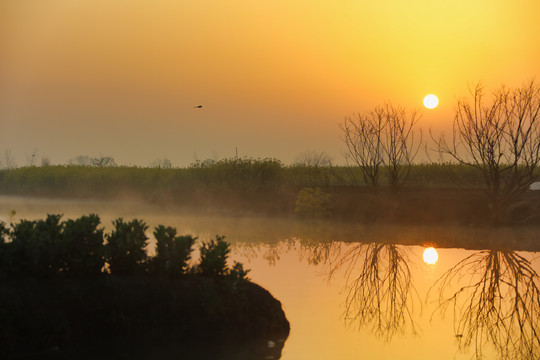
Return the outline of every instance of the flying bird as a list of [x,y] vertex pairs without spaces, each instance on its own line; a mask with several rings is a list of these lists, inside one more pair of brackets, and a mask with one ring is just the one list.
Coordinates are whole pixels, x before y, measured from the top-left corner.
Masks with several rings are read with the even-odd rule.
[[197,105],[199,106],[194,106],[194,108],[200,108],[204,107],[201,105]]

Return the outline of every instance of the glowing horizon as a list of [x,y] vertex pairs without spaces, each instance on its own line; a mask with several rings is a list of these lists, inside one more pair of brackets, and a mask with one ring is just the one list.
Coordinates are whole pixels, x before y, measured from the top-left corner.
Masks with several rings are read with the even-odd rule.
[[[456,98],[467,95],[469,85],[482,81],[489,90],[504,84],[512,87],[539,75],[540,51],[540,26],[536,14],[540,13],[540,3],[493,1],[439,3],[427,0],[375,2],[343,1],[336,4],[303,0],[292,2],[280,0],[262,3],[237,0],[226,2],[131,1],[103,0],[88,2],[67,0],[29,1],[0,4],[0,49],[3,57],[0,69],[0,120],[3,126],[0,151],[11,149],[20,165],[34,149],[60,163],[78,155],[112,155],[121,163],[147,164],[157,158],[169,157],[175,164],[186,164],[197,158],[233,156],[236,148],[245,156],[280,158],[287,162],[306,149],[324,150],[336,159],[343,149],[338,123],[351,113],[367,111],[387,100],[414,110],[421,107],[419,100],[428,92],[446,100],[433,112],[425,113],[419,126],[439,130],[450,126]],[[195,112],[195,105],[204,105]]]

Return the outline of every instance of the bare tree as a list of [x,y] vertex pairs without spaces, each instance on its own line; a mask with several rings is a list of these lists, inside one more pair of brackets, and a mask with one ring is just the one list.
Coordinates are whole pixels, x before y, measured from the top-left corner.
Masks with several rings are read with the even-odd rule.
[[114,160],[114,158],[108,156],[104,156],[100,155],[100,157],[94,158],[91,159],[92,165],[98,167],[112,167],[117,166]]
[[485,250],[467,257],[445,273],[436,283],[433,288],[438,294],[439,311],[444,314],[449,307],[453,309],[455,333],[461,350],[466,350],[473,346],[477,359],[482,358],[484,345],[489,342],[495,347],[501,359],[536,359],[540,350],[540,300],[539,277],[529,261],[514,251],[504,250]]
[[43,156],[41,160],[41,166],[44,167],[51,166],[52,164],[50,160],[47,156]]
[[540,160],[540,87],[532,81],[520,87],[512,89],[503,86],[495,92],[489,101],[484,98],[482,85],[478,85],[471,91],[472,99],[462,99],[458,101],[456,114],[454,120],[452,141],[448,141],[444,134],[434,141],[442,159],[449,157],[461,164],[478,169],[483,177],[483,182],[495,223],[500,221],[505,209],[535,181]]
[[421,131],[419,140],[415,138],[415,127],[420,117],[416,111],[408,112],[400,106],[393,106],[390,102],[376,107],[372,112],[364,114],[359,113],[353,116],[346,117],[344,122],[340,126],[344,134],[344,140],[347,146],[346,159],[360,168],[364,183],[376,188],[380,185],[381,173],[382,169],[386,170],[388,178],[388,185],[393,190],[397,190],[403,185],[407,178],[412,164],[421,144]]
[[293,165],[297,166],[316,167],[330,167],[332,164],[332,159],[326,152],[322,151],[309,150],[305,150],[298,155],[295,159]]

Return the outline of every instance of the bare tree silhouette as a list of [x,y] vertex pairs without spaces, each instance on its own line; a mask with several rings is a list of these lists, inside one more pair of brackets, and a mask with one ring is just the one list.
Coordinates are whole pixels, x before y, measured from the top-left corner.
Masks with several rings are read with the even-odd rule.
[[460,349],[464,351],[474,346],[476,359],[482,358],[484,346],[489,343],[495,347],[501,359],[538,359],[540,348],[540,291],[538,287],[538,276],[528,260],[514,251],[506,250],[485,250],[467,257],[445,273],[432,287],[438,294],[438,310],[444,315],[450,306],[453,310],[455,331]]
[[345,252],[332,267],[329,274],[330,278],[335,275],[338,269],[345,266],[346,286],[346,296],[344,316],[346,323],[359,329],[368,328],[378,337],[389,342],[396,334],[404,334],[409,330],[416,335],[418,325],[413,319],[415,300],[419,298],[413,284],[409,267],[400,247],[394,244],[374,243],[368,244],[357,244]]
[[389,103],[375,107],[374,111],[364,114],[359,113],[353,116],[346,117],[344,122],[340,126],[343,132],[345,142],[347,147],[346,158],[358,166],[362,175],[365,184],[375,189],[380,185],[381,171],[387,171],[388,185],[392,191],[397,191],[407,179],[413,161],[421,144],[421,140],[415,139],[415,126],[420,118],[417,112],[408,112],[400,106],[395,106]]
[[503,86],[494,93],[490,101],[486,101],[482,86],[478,85],[471,91],[472,99],[462,99],[458,101],[453,129],[452,140],[447,140],[444,135],[434,140],[442,161],[448,158],[461,164],[477,169],[482,175],[489,206],[492,211],[494,222],[499,222],[504,212],[517,196],[523,193],[538,176],[538,168],[540,164],[540,86],[532,81],[519,88],[510,89]]

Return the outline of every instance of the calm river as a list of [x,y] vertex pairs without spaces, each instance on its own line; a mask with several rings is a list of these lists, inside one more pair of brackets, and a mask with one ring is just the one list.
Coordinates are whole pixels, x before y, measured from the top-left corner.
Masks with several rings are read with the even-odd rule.
[[[91,213],[100,215],[104,227],[110,231],[112,219],[119,217],[144,219],[150,227],[160,224],[177,227],[179,234],[192,234],[204,241],[212,239],[216,234],[225,235],[233,249],[231,259],[242,262],[250,270],[249,277],[272,293],[282,304],[291,326],[291,332],[283,347],[281,360],[370,359],[469,359],[482,355],[487,359],[536,359],[540,357],[540,300],[539,283],[540,261],[537,257],[540,241],[538,228],[503,228],[492,229],[435,227],[373,226],[327,223],[308,223],[293,220],[251,217],[198,216],[175,214],[133,203],[111,204],[49,200],[33,200],[11,197],[0,197],[0,218],[8,222],[10,209],[17,211],[12,220],[43,218],[49,213],[63,214],[65,219]],[[423,252],[430,247],[436,248],[430,255]]]

